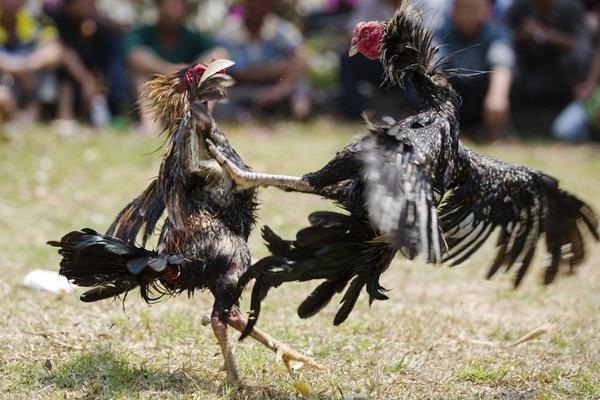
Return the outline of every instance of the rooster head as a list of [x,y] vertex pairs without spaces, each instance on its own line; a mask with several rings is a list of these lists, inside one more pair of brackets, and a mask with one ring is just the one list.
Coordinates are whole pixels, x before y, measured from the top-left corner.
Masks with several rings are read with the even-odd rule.
[[178,73],[180,89],[184,92],[195,92],[204,90],[208,87],[212,86],[209,81],[214,78],[216,85],[228,87],[232,82],[233,84],[231,77],[226,74],[225,70],[235,64],[234,62],[226,59],[212,59],[208,64],[200,63],[194,64],[179,71]]
[[200,63],[191,65],[169,75],[158,75],[145,84],[144,95],[148,102],[149,108],[156,120],[162,120],[168,131],[172,131],[190,105],[197,101],[207,104],[208,102],[221,100],[227,97],[227,88],[234,83],[232,78],[225,73],[226,69],[234,65],[233,61],[222,59],[215,59],[206,64]]
[[373,60],[379,58],[381,49],[381,45],[385,31],[385,27],[383,23],[378,21],[372,21],[368,22],[361,22],[357,24],[352,34],[352,38],[349,56],[351,57],[358,53],[362,54],[366,57]]

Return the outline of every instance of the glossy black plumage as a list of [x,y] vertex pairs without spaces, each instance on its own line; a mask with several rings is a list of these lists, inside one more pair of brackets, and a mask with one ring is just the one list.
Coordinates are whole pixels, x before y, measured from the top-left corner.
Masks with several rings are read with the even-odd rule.
[[[217,74],[193,90],[183,90],[180,83],[188,68],[170,77],[159,77],[149,84],[151,100],[155,102],[155,107],[164,111],[159,117],[163,118],[167,136],[167,144],[158,175],[143,192],[120,212],[106,234],[101,235],[89,230],[75,231],[68,234],[59,242],[49,243],[60,248],[59,253],[63,256],[60,272],[76,284],[95,288],[83,294],[82,300],[91,301],[124,293],[138,287],[143,298],[149,302],[159,300],[162,296],[208,289],[215,295],[215,311],[224,321],[237,300],[237,284],[239,277],[252,265],[247,240],[255,220],[256,194],[254,189],[235,191],[230,179],[210,157],[205,148],[205,139],[209,138],[241,168],[248,169],[211,117],[208,107],[203,103],[205,95],[225,94],[221,86],[228,81],[225,75]],[[156,250],[143,249],[151,235],[158,231],[159,235]],[[171,102],[161,108],[162,102]],[[142,245],[136,245],[139,236]]]
[[544,234],[546,251],[549,255],[543,281],[545,285],[551,283],[563,265],[569,273],[584,260],[585,248],[580,225],[584,225],[594,238],[598,240],[598,218],[590,207],[578,198],[559,188],[557,180],[541,172],[522,166],[506,163],[480,155],[462,147],[460,152],[469,162],[468,175],[457,187],[450,191],[439,209],[441,224],[449,249],[443,260],[452,265],[460,264],[479,249],[496,228],[500,229],[497,244],[497,253],[488,273],[488,278],[492,276],[503,266],[508,272],[514,265],[517,269],[514,282],[516,287],[521,282],[530,265],[538,241]]
[[[251,266],[251,257],[247,241],[255,220],[256,192],[254,188],[239,189],[207,149],[208,143],[225,155],[236,168],[245,172],[249,170],[214,121],[207,101],[223,97],[230,79],[221,71],[234,63],[227,60],[215,60],[210,63],[191,66],[171,76],[159,76],[148,84],[148,99],[152,102],[156,117],[162,119],[167,133],[167,145],[158,175],[143,193],[131,202],[120,212],[105,236],[88,229],[69,233],[61,241],[48,243],[59,248],[62,257],[60,273],[79,285],[93,287],[81,296],[82,301],[95,301],[126,293],[139,286],[142,298],[149,302],[186,291],[190,294],[197,290],[209,289],[215,298],[209,322],[221,348],[228,383],[242,385],[229,341],[228,325],[240,331],[247,325],[247,319],[239,309],[238,302],[245,283],[240,278]],[[277,354],[289,370],[294,360],[315,368],[323,368],[309,357],[304,356],[263,332],[254,329],[252,337]],[[267,269],[284,261],[272,255],[261,260],[254,266],[254,270]],[[158,230],[158,244],[155,250],[144,250],[148,240]],[[142,245],[135,244],[140,235]]]
[[284,266],[266,271],[248,271],[258,278],[253,291],[251,308],[257,312],[270,287],[288,281],[326,279],[303,303],[298,310],[301,317],[313,316],[337,293],[347,289],[334,323],[338,324],[348,316],[362,287],[366,287],[371,300],[382,299],[378,277],[388,267],[397,250],[409,258],[420,255],[430,263],[445,262],[454,265],[467,259],[482,245],[496,227],[500,227],[498,255],[489,272],[490,278],[502,265],[508,270],[515,263],[519,264],[514,285],[520,283],[531,261],[534,249],[541,235],[545,234],[547,249],[551,255],[543,283],[551,283],[562,264],[571,270],[584,259],[584,243],[577,223],[584,223],[598,240],[597,217],[585,203],[560,189],[555,179],[526,167],[501,162],[472,152],[460,143],[457,115],[460,99],[435,60],[436,52],[417,12],[404,4],[384,26],[385,32],[381,46],[381,57],[387,80],[393,84],[400,84],[406,75],[411,80],[423,103],[423,111],[399,122],[386,118],[380,123],[368,123],[368,134],[339,152],[322,170],[301,177],[320,195],[335,201],[351,213],[343,226],[332,221],[344,219],[341,215],[330,220],[325,219],[298,233],[295,241],[284,241],[267,229],[263,236],[272,253],[287,258]]

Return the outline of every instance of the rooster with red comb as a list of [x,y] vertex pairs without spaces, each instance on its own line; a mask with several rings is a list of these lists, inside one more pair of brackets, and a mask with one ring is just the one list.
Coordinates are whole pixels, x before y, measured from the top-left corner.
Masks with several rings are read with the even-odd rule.
[[376,123],[367,121],[368,133],[339,152],[322,169],[294,178],[288,177],[277,179],[270,175],[241,170],[208,141],[208,149],[226,169],[240,188],[264,185],[316,194],[334,201],[349,213],[315,212],[309,216],[310,225],[297,233],[295,240],[283,240],[267,227],[263,228],[263,236],[272,255],[286,260],[276,268],[259,264],[240,278],[241,283],[256,277],[251,299],[251,309],[255,316],[243,334],[249,334],[259,315],[261,303],[271,288],[290,281],[322,280],[321,284],[299,305],[298,314],[302,319],[313,316],[325,307],[337,293],[345,292],[333,324],[340,324],[347,319],[364,287],[371,301],[388,299],[379,283],[380,275],[387,269],[398,252],[410,259],[420,256],[430,263],[460,264],[469,258],[498,230],[497,252],[488,273],[488,279],[500,270],[516,270],[514,285],[519,285],[531,266],[534,253],[541,242],[549,255],[543,274],[543,284],[553,283],[559,272],[571,273],[583,262],[586,252],[584,232],[588,231],[595,240],[599,240],[597,215],[584,201],[560,188],[556,179],[540,171],[490,158],[473,152],[460,142],[457,112],[461,101],[436,60],[437,51],[417,12],[405,1],[389,21],[359,23],[353,33],[350,55],[360,54],[382,62],[388,83],[400,85],[405,76],[411,80],[423,104],[422,111],[399,122],[387,117]]
[[[226,60],[215,60],[207,65],[199,64],[181,70],[171,76],[158,76],[146,85],[146,95],[152,104],[156,118],[161,120],[169,137],[158,175],[144,192],[123,209],[105,235],[86,229],[70,232],[59,241],[48,242],[60,249],[60,273],[78,286],[93,287],[81,295],[81,301],[92,302],[124,294],[138,288],[143,299],[149,303],[184,292],[191,294],[198,290],[209,289],[215,298],[210,323],[221,347],[228,382],[237,385],[241,384],[228,335],[228,325],[241,332],[249,320],[239,309],[238,302],[243,287],[238,280],[252,265],[247,240],[255,221],[256,193],[255,189],[237,190],[231,179],[207,151],[205,141],[211,139],[237,167],[245,171],[249,170],[212,118],[208,101],[223,99],[232,80],[223,70],[234,63]],[[321,368],[315,361],[300,354],[261,331],[255,329],[252,336],[279,356],[291,372],[291,361],[297,361],[312,367]],[[159,230],[158,245],[154,251],[145,248],[148,238]],[[276,256],[260,260],[262,267],[279,265],[281,261]],[[157,224],[164,214],[164,222],[158,230]]]

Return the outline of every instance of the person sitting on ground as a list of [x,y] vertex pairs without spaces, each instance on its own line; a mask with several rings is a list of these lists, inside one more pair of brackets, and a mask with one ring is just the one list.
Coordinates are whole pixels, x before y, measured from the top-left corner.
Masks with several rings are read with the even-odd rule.
[[81,86],[86,84],[88,77],[84,72],[82,64],[73,52],[65,49],[57,39],[58,34],[56,29],[45,16],[36,20],[25,7],[25,0],[0,0],[0,73],[2,77],[0,83],[0,98],[2,114],[7,110],[17,108],[22,110],[23,121],[33,121],[38,118],[41,102],[49,103],[54,101],[55,88],[52,82],[51,74],[58,68],[63,66]]
[[436,34],[436,41],[442,43],[439,56],[444,58],[443,67],[451,71],[457,71],[457,75],[451,78],[451,82],[463,99],[460,111],[461,126],[465,127],[468,133],[472,127],[478,130],[482,127],[482,139],[495,140],[504,138],[510,110],[510,91],[512,79],[512,72],[515,62],[515,55],[513,50],[509,31],[490,19],[490,0],[454,0],[452,18],[445,23]]
[[[71,120],[75,117],[75,108],[81,108],[89,112],[92,123],[96,126],[102,126],[109,122],[111,113],[107,106],[110,104],[113,113],[124,107],[127,100],[127,96],[124,61],[121,50],[121,39],[119,33],[105,23],[96,10],[95,0],[63,0],[53,16],[64,47],[73,52],[75,57],[79,58],[83,66],[83,73],[88,77],[83,86],[78,85],[75,79],[69,74],[62,74],[60,83],[58,109],[58,119]],[[84,107],[75,107],[76,101],[81,105]]]
[[40,89],[42,85],[42,71],[56,68],[61,62],[62,52],[61,47],[57,39],[57,31],[48,21],[40,22],[25,8],[25,0],[0,0],[0,102],[6,118],[10,118],[17,108],[23,110],[22,115],[23,119],[29,121],[37,119],[39,112],[40,100],[52,100],[41,98],[43,94]]
[[303,37],[297,28],[290,22],[275,15],[274,10],[278,0],[245,0],[242,7],[229,15],[218,35],[218,40],[229,53],[229,57],[237,64],[227,71],[234,77],[237,83],[230,92],[230,99],[233,106],[247,106],[259,112],[267,112],[284,102],[288,105],[293,117],[300,119],[307,117],[311,109],[305,81],[306,75],[306,61],[303,49]]
[[[184,23],[186,17],[189,13],[190,5],[187,0],[155,0],[158,17],[154,24],[138,26],[132,29],[126,36],[124,44],[127,62],[132,71],[137,93],[141,90],[142,86],[152,74],[167,74],[190,63],[206,60],[212,56],[217,57],[214,42],[210,36],[187,28]],[[154,123],[146,105],[141,103],[141,115],[142,127],[147,134],[154,129]]]
[[[575,84],[582,79],[589,61],[591,42],[585,22],[583,7],[580,1],[566,0],[516,0],[507,15],[507,21],[513,33],[517,58],[517,65],[513,90],[513,99],[519,112],[523,114],[523,122],[531,121],[535,114],[546,111],[549,116],[566,105],[571,99]],[[550,117],[536,122],[536,126],[546,132],[545,119],[551,121]]]
[[570,103],[565,109],[561,111],[552,124],[551,131],[554,137],[559,140],[572,143],[576,143],[592,139],[600,139],[600,32],[597,36],[596,50],[593,57],[592,63],[586,78],[575,87],[575,100]]

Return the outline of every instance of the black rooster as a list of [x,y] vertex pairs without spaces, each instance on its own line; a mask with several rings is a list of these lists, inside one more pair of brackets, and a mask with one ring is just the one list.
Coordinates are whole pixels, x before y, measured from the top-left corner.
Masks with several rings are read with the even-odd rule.
[[[256,193],[254,189],[233,191],[234,185],[229,177],[207,152],[203,141],[208,138],[222,149],[227,157],[241,170],[249,170],[213,120],[206,101],[222,98],[231,79],[220,70],[232,64],[224,60],[216,60],[207,67],[202,64],[186,68],[171,76],[159,76],[148,84],[147,96],[152,103],[157,117],[163,119],[168,137],[168,143],[158,176],[143,193],[122,209],[105,236],[87,228],[69,233],[58,242],[48,242],[58,248],[63,258],[60,264],[60,273],[78,286],[93,287],[81,296],[81,301],[90,302],[124,294],[138,287],[144,300],[150,303],[185,291],[191,294],[196,290],[209,289],[215,298],[210,323],[222,349],[228,381],[238,385],[240,381],[228,340],[227,324],[240,331],[247,325],[247,319],[237,307],[242,288],[238,284],[239,277],[252,266],[247,240],[255,221]],[[313,367],[321,368],[311,359],[301,355],[256,329],[252,336],[278,354],[290,370],[290,360],[296,360]],[[156,250],[143,249],[165,211],[166,217],[160,231]],[[258,265],[278,265],[282,262],[273,256],[260,261]],[[136,244],[136,239],[141,232],[141,247]]]
[[436,50],[421,23],[420,15],[405,3],[388,22],[359,23],[353,33],[351,55],[361,52],[368,57],[381,59],[389,83],[400,84],[405,75],[412,81],[424,104],[423,112],[398,122],[388,119],[376,124],[368,123],[368,134],[346,147],[319,171],[295,178],[242,171],[209,143],[209,151],[227,170],[241,188],[262,185],[317,194],[335,201],[351,213],[317,212],[308,216],[311,226],[299,231],[294,241],[282,240],[267,227],[263,227],[263,236],[272,254],[286,259],[285,263],[275,268],[264,266],[248,271],[240,280],[245,283],[256,276],[251,300],[254,317],[243,334],[248,334],[257,320],[261,303],[270,288],[288,281],[324,280],[298,308],[299,317],[313,316],[328,303],[334,294],[346,290],[333,324],[341,324],[350,313],[362,288],[366,286],[371,301],[386,298],[379,283],[379,275],[387,268],[398,251],[410,259],[420,254],[430,263],[447,262],[454,265],[466,260],[479,248],[496,228],[500,228],[497,255],[488,273],[489,278],[503,266],[507,271],[516,265],[515,286],[519,285],[530,264],[537,243],[543,233],[550,257],[544,277],[545,285],[552,282],[563,265],[570,272],[582,262],[585,253],[584,244],[578,223],[583,222],[598,241],[597,217],[587,204],[558,187],[557,180],[539,171],[491,159],[473,152],[460,143],[457,115],[460,99],[435,60]]

